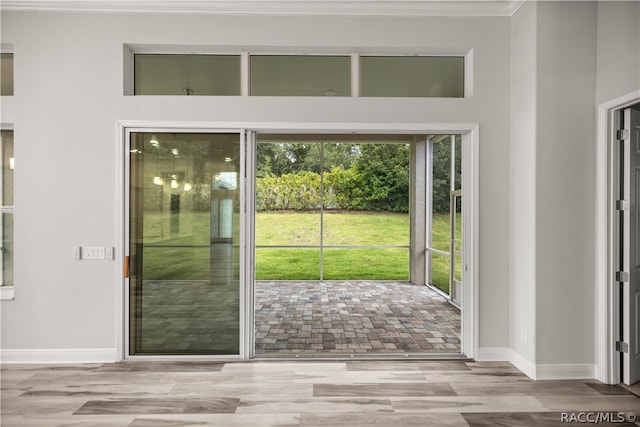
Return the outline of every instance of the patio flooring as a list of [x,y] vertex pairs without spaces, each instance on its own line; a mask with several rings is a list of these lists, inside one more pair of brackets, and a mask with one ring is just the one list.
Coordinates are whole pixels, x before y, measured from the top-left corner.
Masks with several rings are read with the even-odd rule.
[[446,299],[426,286],[419,286],[404,282],[328,282],[258,281],[255,287],[256,354],[261,355],[277,355],[296,354],[311,355],[334,354],[374,354],[421,353],[453,354],[460,353],[460,310],[448,303]]

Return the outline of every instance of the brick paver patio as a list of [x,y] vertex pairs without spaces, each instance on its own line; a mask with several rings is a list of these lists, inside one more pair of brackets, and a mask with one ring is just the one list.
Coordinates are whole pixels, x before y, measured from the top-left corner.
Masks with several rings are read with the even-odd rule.
[[258,281],[255,287],[256,354],[324,354],[446,353],[451,354],[460,353],[460,311],[439,294],[425,286],[419,286],[404,282],[320,282]]

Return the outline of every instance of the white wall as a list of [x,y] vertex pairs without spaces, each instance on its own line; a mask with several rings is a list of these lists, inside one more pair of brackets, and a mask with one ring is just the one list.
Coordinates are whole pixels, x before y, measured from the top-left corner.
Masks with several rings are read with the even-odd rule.
[[598,2],[597,17],[597,104],[606,102],[640,89],[640,2],[634,1],[623,2],[617,1],[613,2]]
[[595,109],[597,3],[593,2],[539,2],[538,7],[538,40],[536,183],[536,363],[540,365],[568,364],[581,365],[593,364],[595,360],[594,308],[595,182]]
[[534,365],[536,332],[535,326],[536,310],[536,168],[537,122],[537,3],[529,2],[523,5],[511,19],[511,70],[510,169],[510,189],[509,193],[510,209],[510,278],[509,282],[510,302],[510,349]]
[[[2,349],[112,349],[116,347],[115,288],[123,285],[114,262],[72,261],[73,245],[116,245],[116,218],[123,213],[116,211],[116,120],[144,120],[412,123],[480,123],[480,347],[508,347],[509,209],[509,18],[260,17],[87,14],[26,12],[2,14],[2,42],[15,45],[15,93],[13,111],[2,113],[15,122],[16,157],[15,301],[2,301]],[[398,52],[431,49],[474,50],[474,98],[465,99],[404,99],[143,97],[123,96],[123,47],[125,43],[154,44],[259,46],[331,47],[356,51],[361,48],[386,49]]]
[[511,92],[510,191],[511,214],[510,346],[514,362],[532,377],[592,377],[595,360],[594,308],[595,182],[595,145],[597,26],[597,4],[593,2],[527,2],[512,18],[511,73]]

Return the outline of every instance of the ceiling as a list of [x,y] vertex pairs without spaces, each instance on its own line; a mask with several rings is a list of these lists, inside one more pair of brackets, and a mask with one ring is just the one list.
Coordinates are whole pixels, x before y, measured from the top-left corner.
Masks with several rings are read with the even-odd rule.
[[226,0],[79,0],[1,0],[0,11],[63,11],[86,12],[131,12],[176,13],[239,14],[246,15],[307,15],[382,16],[511,16],[526,0]]

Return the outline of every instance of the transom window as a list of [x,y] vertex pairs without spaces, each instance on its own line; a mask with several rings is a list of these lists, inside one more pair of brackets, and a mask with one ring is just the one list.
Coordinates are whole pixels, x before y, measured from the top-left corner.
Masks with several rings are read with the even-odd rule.
[[402,56],[361,55],[356,54],[328,55],[226,54],[157,54],[135,53],[133,63],[133,95],[253,96],[374,97],[464,98],[465,94],[465,56],[434,56],[424,55]]
[[12,130],[2,130],[0,133],[0,159],[1,169],[0,178],[1,182],[0,201],[0,228],[2,235],[2,240],[0,244],[0,268],[1,272],[0,293],[0,299],[13,299],[14,273],[14,250],[14,237],[13,228],[14,210],[13,206],[14,202],[14,164],[14,136]]
[[14,78],[13,74],[14,64],[14,53],[9,53],[4,52],[0,54],[0,95],[5,96],[10,96],[14,95]]

